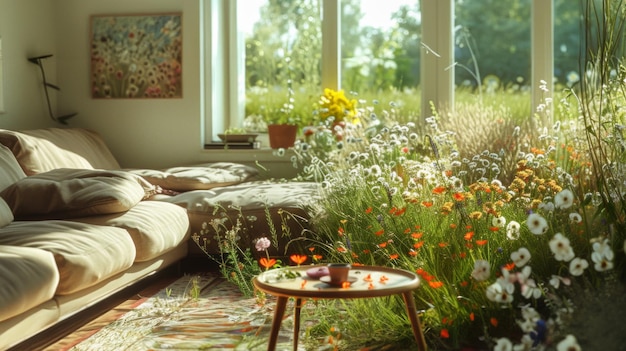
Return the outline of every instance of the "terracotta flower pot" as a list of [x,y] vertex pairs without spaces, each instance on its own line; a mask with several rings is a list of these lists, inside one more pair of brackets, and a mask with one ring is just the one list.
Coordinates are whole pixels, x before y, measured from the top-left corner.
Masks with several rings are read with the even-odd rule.
[[273,124],[268,126],[268,131],[270,146],[272,149],[285,148],[291,147],[294,145],[297,133],[297,126],[288,124]]

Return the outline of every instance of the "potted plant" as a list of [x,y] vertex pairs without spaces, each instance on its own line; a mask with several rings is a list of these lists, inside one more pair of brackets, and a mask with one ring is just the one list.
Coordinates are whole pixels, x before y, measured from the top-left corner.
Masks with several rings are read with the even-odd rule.
[[293,89],[288,87],[287,102],[283,103],[277,110],[266,112],[263,116],[266,123],[268,132],[270,145],[273,149],[280,148],[287,148],[294,145],[299,129],[304,126],[310,125],[314,119],[312,106],[303,101],[302,103],[296,102]]

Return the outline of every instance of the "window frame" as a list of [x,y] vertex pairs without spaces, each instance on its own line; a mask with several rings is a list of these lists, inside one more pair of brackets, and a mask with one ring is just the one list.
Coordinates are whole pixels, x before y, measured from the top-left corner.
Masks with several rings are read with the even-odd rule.
[[[203,97],[201,108],[205,143],[217,140],[216,136],[231,125],[236,125],[244,118],[245,108],[245,54],[245,41],[242,33],[238,32],[237,4],[239,0],[201,0],[200,5],[202,81],[200,89]],[[430,115],[430,101],[436,106],[446,105],[454,108],[454,0],[421,0],[422,26],[421,93],[423,117]],[[553,85],[554,59],[553,44],[554,0],[531,0],[531,84],[532,96],[529,116],[533,115],[535,107],[544,99],[551,96]],[[340,90],[341,75],[340,0],[323,0],[322,43],[323,47],[322,60],[322,86]],[[546,81],[548,92],[539,89],[540,81]]]

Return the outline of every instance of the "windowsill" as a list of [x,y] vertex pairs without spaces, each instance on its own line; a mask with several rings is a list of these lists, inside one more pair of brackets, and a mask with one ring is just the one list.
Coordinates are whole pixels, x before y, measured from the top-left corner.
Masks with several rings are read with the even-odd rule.
[[257,149],[205,149],[201,152],[207,156],[206,162],[220,162],[224,161],[244,164],[252,166],[260,166],[262,178],[281,178],[290,179],[296,176],[298,171],[293,165],[291,158],[294,154],[293,150],[288,149],[281,155],[275,150],[268,147],[264,147]]

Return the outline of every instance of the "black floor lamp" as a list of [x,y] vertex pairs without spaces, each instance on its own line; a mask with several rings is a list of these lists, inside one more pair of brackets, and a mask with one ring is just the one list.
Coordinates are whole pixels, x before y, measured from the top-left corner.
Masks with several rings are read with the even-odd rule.
[[45,93],[49,112],[51,119],[62,124],[67,125],[67,120],[77,115],[77,113],[73,113],[56,117],[53,114],[49,97],[48,88],[51,88],[60,91],[59,87],[51,83],[47,82],[43,65],[41,60],[49,58],[53,56],[51,53],[47,55],[43,55],[41,56],[28,58],[28,61],[39,66],[42,75],[44,88]]

